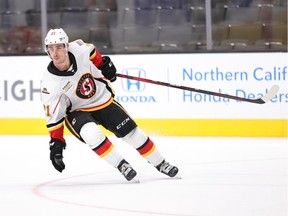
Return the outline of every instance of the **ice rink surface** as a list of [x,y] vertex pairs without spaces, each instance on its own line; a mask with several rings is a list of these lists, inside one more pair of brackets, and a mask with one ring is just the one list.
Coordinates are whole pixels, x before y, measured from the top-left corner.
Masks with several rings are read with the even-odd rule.
[[64,153],[64,161],[67,168],[61,173],[57,172],[53,167],[49,159],[49,136],[0,136],[0,161],[1,167],[0,190],[0,216],[7,216],[97,216],[240,216],[288,216],[288,140],[283,138],[230,138],[174,137],[151,137],[166,159],[179,167],[182,179],[171,179],[159,173],[131,147],[114,137],[109,137],[127,160],[131,163],[138,173],[137,177],[141,183],[127,182],[119,172],[97,156],[85,145],[81,143],[71,136],[66,137],[67,147]]

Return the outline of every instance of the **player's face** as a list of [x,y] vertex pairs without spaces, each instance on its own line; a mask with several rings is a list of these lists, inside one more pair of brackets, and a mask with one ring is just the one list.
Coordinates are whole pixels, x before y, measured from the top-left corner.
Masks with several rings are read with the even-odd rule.
[[49,44],[47,48],[49,53],[52,60],[55,65],[61,64],[65,62],[67,55],[67,51],[64,44],[51,44],[50,46]]

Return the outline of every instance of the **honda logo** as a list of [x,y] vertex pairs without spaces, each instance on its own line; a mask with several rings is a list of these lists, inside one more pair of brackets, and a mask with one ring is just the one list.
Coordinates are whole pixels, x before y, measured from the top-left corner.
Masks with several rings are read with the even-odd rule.
[[[145,83],[136,80],[126,79],[121,79],[122,81],[122,86],[123,90],[131,92],[139,92],[144,90],[145,88]],[[132,76],[140,77],[144,78],[146,77],[146,73],[143,69],[139,68],[127,68],[121,71],[123,72],[120,73]]]

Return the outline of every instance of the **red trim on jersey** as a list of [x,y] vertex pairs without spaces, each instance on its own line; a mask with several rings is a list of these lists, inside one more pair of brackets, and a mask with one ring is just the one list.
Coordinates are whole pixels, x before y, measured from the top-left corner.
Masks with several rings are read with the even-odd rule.
[[94,52],[90,57],[90,61],[92,61],[92,62],[97,68],[101,67],[101,66],[103,63],[102,56],[100,52],[99,52],[95,47]]
[[155,148],[155,146],[153,142],[148,138],[146,142],[139,148],[136,150],[143,156],[147,156],[153,152]]
[[55,108],[53,109],[52,113],[56,113],[55,112],[60,102],[62,96],[62,94],[56,104]]
[[65,142],[64,135],[63,136],[64,132],[64,128],[63,123],[61,126],[56,128],[53,130],[49,131],[50,135],[51,138],[59,140],[63,142]]
[[104,157],[105,156],[112,150],[113,146],[113,144],[106,138],[103,143],[98,146],[98,147],[94,149],[95,153],[99,155],[100,157]]

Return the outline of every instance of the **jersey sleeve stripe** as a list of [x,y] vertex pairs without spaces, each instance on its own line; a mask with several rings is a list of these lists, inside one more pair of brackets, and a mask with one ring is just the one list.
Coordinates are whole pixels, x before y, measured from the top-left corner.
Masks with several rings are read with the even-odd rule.
[[90,59],[89,57],[90,62],[94,57],[95,59],[96,54],[96,50],[94,49],[93,49],[90,54]]
[[55,123],[47,124],[47,127],[49,131],[58,129],[59,128],[63,125],[64,118],[62,118],[62,119]]

